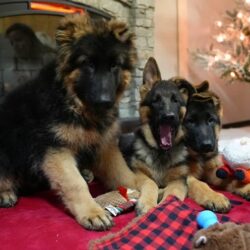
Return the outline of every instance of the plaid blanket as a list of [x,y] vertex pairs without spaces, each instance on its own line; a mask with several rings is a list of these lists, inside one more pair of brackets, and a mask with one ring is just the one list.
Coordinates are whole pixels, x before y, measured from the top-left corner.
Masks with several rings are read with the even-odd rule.
[[[167,200],[156,208],[152,210],[145,216],[143,216],[134,220],[126,227],[121,231],[115,234],[109,235],[97,240],[90,242],[90,249],[115,250],[113,249],[130,250],[167,250],[186,250],[191,249],[192,241],[193,236],[197,230],[196,216],[198,212],[174,197],[169,197]],[[219,216],[220,221],[225,222],[230,219],[226,216]]]

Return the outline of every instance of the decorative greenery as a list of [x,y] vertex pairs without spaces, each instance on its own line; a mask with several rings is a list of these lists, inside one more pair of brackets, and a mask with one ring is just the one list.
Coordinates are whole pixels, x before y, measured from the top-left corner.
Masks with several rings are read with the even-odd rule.
[[222,78],[226,78],[230,82],[241,81],[250,83],[250,0],[236,0],[237,9],[233,10],[227,10],[221,20],[216,21],[214,25],[215,32],[214,39],[214,43],[211,44],[208,50],[204,49],[198,49],[194,52],[192,52],[193,59],[199,63],[208,70],[212,70],[218,73]]

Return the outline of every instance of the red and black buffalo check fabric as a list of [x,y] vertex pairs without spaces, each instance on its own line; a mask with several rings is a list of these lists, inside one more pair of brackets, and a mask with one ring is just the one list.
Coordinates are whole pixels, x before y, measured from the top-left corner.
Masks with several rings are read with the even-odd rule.
[[[146,215],[134,221],[127,227],[118,233],[93,242],[92,241],[90,249],[114,250],[112,249],[131,250],[172,250],[187,250],[191,248],[192,244],[192,236],[196,233],[197,229],[196,217],[198,211],[193,210],[188,206],[174,197],[169,197],[166,201],[150,212]],[[219,221],[228,221],[228,217],[224,216]]]

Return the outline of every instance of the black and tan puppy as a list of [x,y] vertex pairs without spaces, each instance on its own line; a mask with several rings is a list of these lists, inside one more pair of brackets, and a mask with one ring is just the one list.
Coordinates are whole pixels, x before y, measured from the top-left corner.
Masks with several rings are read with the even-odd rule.
[[[104,230],[112,226],[112,220],[90,195],[87,185],[80,173],[81,169],[90,168],[110,189],[121,185],[141,190],[145,178],[136,176],[127,166],[117,146],[117,135],[119,128],[117,121],[118,104],[124,90],[130,81],[130,77],[136,58],[136,52],[133,42],[133,35],[128,30],[124,23],[116,21],[93,20],[85,15],[74,15],[66,17],[62,20],[56,32],[56,40],[58,45],[57,60],[42,71],[37,78],[20,87],[7,96],[0,108],[0,207],[6,207],[13,206],[17,201],[17,196],[25,190],[30,191],[46,182],[59,193],[65,205],[80,224],[89,229]],[[147,209],[151,208],[154,204],[148,202],[150,195],[147,191],[147,197],[141,196],[138,204]],[[150,180],[145,182],[150,185]]]
[[193,94],[188,103],[186,115],[184,120],[185,140],[185,145],[187,146],[189,154],[188,157],[188,162],[190,169],[190,175],[188,178],[188,195],[201,205],[214,211],[221,212],[227,212],[230,208],[230,202],[225,196],[211,189],[207,184],[216,185],[214,186],[222,185],[222,181],[215,176],[216,168],[222,165],[221,158],[218,153],[218,142],[221,125],[222,109],[219,97],[212,92],[208,90],[209,86],[208,82],[204,82],[196,88],[197,93]]
[[196,87],[197,94],[196,92],[189,101],[187,108],[187,112],[184,121],[185,135],[186,133],[185,141],[189,154],[189,162],[191,174],[188,178],[189,196],[205,207],[218,212],[227,212],[231,207],[228,199],[223,195],[211,189],[206,183],[212,185],[221,189],[233,192],[247,199],[250,199],[250,185],[242,184],[232,179],[223,180],[218,178],[216,175],[217,168],[223,165],[222,159],[218,152],[218,142],[221,125],[222,111],[222,107],[220,99],[216,94],[209,90],[209,85],[206,81]]
[[187,155],[183,140],[182,122],[185,115],[186,107],[186,103],[183,95],[187,96],[189,91],[193,91],[192,86],[184,80],[180,80],[177,87],[172,79],[167,81],[161,80],[161,76],[156,61],[151,57],[145,66],[143,76],[143,84],[140,89],[141,98],[140,107],[140,113],[141,125],[135,136],[135,140],[133,144],[133,150],[132,159],[130,164],[132,168],[136,173],[140,172],[143,173],[156,182],[157,186],[161,188],[162,198],[163,201],[168,195],[174,195],[183,200],[186,196],[187,191],[186,184],[186,178],[189,172],[186,159]]

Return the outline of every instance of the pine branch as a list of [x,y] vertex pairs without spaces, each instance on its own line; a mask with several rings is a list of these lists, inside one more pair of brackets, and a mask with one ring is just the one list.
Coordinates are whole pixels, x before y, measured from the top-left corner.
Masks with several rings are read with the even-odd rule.
[[250,83],[250,30],[249,26],[250,24],[250,4],[248,4],[242,0],[235,0],[237,8],[232,10],[226,10],[222,21],[218,21],[217,24],[216,34],[214,36],[215,42],[210,45],[208,49],[198,49],[195,51],[190,53],[193,60],[201,65],[205,69],[215,72],[220,75],[221,78],[225,78],[229,82],[241,81]]

